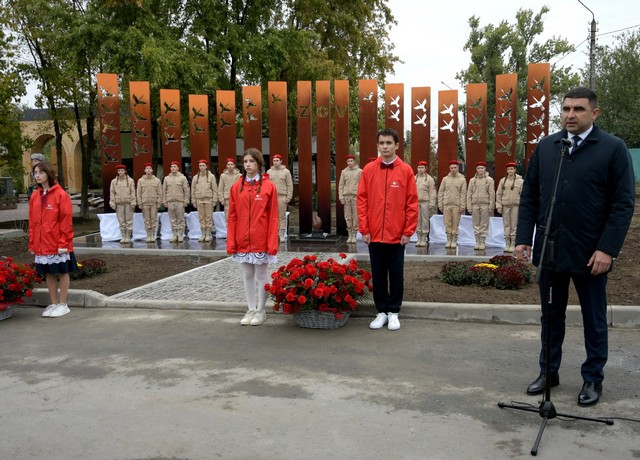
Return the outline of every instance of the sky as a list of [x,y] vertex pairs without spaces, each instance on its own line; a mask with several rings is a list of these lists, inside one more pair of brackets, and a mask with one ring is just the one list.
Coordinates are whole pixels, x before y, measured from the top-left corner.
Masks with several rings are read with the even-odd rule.
[[[544,31],[535,41],[544,41],[554,36],[566,39],[577,48],[575,52],[561,59],[560,64],[573,66],[577,72],[588,64],[590,26],[593,16],[578,0],[530,0],[526,1],[490,0],[453,0],[438,2],[411,0],[387,0],[398,24],[390,26],[390,38],[395,47],[394,52],[403,62],[395,65],[395,72],[387,77],[387,83],[405,83],[405,121],[410,113],[410,88],[416,86],[430,86],[434,103],[438,90],[457,89],[459,101],[464,103],[465,93],[455,78],[455,74],[470,64],[470,52],[462,50],[470,32],[468,19],[474,15],[480,19],[480,28],[490,24],[498,25],[503,19],[513,25],[516,21],[516,14],[519,9],[530,9],[536,14],[545,4],[550,10],[544,17]],[[593,13],[597,22],[596,44],[601,45],[615,45],[615,36],[622,32],[610,33],[621,29],[638,30],[640,26],[640,3],[636,0],[582,0]],[[432,119],[437,119],[437,105],[433,104]]]

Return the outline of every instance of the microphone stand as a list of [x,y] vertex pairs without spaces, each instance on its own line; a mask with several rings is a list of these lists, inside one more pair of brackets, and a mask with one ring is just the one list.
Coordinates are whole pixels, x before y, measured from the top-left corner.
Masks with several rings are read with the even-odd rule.
[[[555,261],[554,242],[550,238],[550,232],[557,193],[564,158],[567,152],[567,147],[572,146],[573,141],[562,139],[560,155],[557,169],[545,228],[540,262],[536,277],[537,283],[545,282],[548,289],[547,303],[543,307],[545,311],[545,372],[545,379],[544,400],[540,401],[538,409],[512,403],[499,402],[498,407],[538,413],[543,419],[533,446],[530,452],[532,456],[536,456],[541,439],[548,420],[555,418],[559,416],[574,419],[591,421],[613,425],[614,421],[608,418],[596,418],[557,412],[551,398],[550,371],[551,363],[551,338],[553,285],[555,270]],[[544,280],[541,274],[545,271]]]

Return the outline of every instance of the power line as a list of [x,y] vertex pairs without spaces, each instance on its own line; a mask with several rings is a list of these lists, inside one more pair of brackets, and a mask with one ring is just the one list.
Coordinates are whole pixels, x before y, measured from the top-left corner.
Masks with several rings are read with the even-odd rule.
[[597,34],[597,36],[602,36],[611,34],[635,28],[640,27],[640,23],[636,25],[632,26],[616,30],[608,32]]

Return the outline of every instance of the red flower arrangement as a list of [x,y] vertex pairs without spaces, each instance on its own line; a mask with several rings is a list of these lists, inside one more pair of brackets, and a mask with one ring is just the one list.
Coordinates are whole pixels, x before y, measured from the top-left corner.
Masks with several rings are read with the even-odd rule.
[[[281,311],[286,314],[295,314],[302,311],[315,310],[322,312],[332,313],[336,319],[341,320],[345,313],[349,313],[357,308],[357,299],[365,295],[367,291],[372,289],[371,282],[371,273],[359,268],[356,260],[352,259],[347,263],[330,258],[326,260],[319,259],[314,255],[307,255],[302,259],[294,258],[285,266],[281,266],[271,274],[273,281],[264,287],[274,301],[274,311]],[[346,259],[346,254],[340,253],[340,259]]]
[[31,297],[34,284],[42,282],[42,279],[35,270],[27,265],[14,263],[12,258],[8,257],[0,261],[0,311],[4,311],[11,305],[23,303],[23,297]]

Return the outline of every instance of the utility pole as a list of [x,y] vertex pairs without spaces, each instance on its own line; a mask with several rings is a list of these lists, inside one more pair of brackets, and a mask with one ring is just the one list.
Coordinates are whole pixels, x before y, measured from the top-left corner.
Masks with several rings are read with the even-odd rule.
[[590,27],[590,56],[589,54],[590,62],[589,81],[590,85],[589,86],[592,91],[595,91],[595,55],[596,33],[596,25],[595,16],[592,10],[591,10],[580,0],[577,1],[588,10],[592,15],[592,19]]

